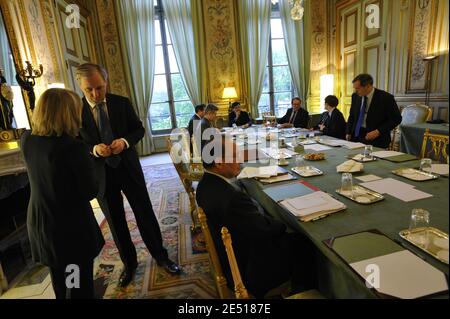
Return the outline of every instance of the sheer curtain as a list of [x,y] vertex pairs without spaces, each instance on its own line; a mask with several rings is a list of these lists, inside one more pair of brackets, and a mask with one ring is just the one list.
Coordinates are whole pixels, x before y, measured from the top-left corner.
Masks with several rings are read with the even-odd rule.
[[151,103],[153,88],[153,79],[155,68],[154,54],[155,48],[154,21],[154,10],[153,1],[143,0],[134,0],[132,1],[117,1],[117,14],[119,18],[119,32],[122,43],[122,48],[128,64],[125,68],[127,73],[128,81],[130,86],[131,98],[140,119],[144,125],[146,133],[138,146],[138,151],[140,155],[147,155],[154,151],[154,147],[151,133],[151,129],[148,115]]
[[200,36],[201,20],[202,22],[201,11],[201,2],[188,0],[164,0],[163,3],[167,23],[171,37],[178,66],[189,96],[194,105],[206,102],[206,72],[201,69],[205,67],[204,60],[204,54],[205,50],[201,48]]
[[1,14],[0,15],[0,47],[2,49],[0,53],[0,66],[3,70],[3,74],[9,85],[12,85],[15,81],[15,69],[12,64],[10,52],[10,47],[6,31]]
[[262,93],[265,67],[267,61],[270,36],[270,24],[271,0],[237,0],[239,14],[240,30],[240,38],[242,50],[242,54],[247,91],[246,94],[248,98],[249,109],[255,117],[258,113],[258,103]]
[[310,81],[310,62],[311,58],[310,53],[311,51],[310,36],[308,36],[310,22],[309,1],[305,0],[305,14],[303,19],[299,21],[293,20],[290,13],[291,7],[289,4],[289,0],[279,0],[280,12],[285,42],[285,46],[286,50],[291,74],[297,93],[302,100],[303,107],[307,110],[307,100],[309,95]]

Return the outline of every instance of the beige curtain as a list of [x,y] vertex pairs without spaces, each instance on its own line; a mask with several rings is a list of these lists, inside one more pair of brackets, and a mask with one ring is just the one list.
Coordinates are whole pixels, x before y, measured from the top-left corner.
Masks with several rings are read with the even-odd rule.
[[263,89],[264,73],[267,60],[270,37],[270,24],[271,0],[240,0],[235,2],[237,2],[239,19],[241,47],[246,86],[246,94],[248,99],[249,109],[255,117],[258,115],[258,103]]
[[311,24],[309,6],[309,0],[304,1],[305,14],[303,19],[298,21],[291,18],[289,0],[280,0],[280,13],[285,40],[285,44],[290,70],[293,81],[297,92],[303,102],[303,106],[306,110],[310,89],[310,75],[311,45],[310,26]]
[[126,62],[125,69],[126,69],[132,102],[145,128],[146,133],[137,148],[140,155],[146,155],[150,154],[154,151],[154,147],[151,132],[149,113],[153,89],[153,79],[155,68],[154,54],[155,48],[154,21],[154,10],[153,1],[143,0],[135,0],[131,1],[117,1],[116,6],[118,19],[119,33],[122,45],[122,49]]
[[201,49],[199,41],[201,37],[200,31],[202,18],[200,9],[201,5],[201,1],[181,0],[163,0],[164,10],[168,27],[171,37],[178,66],[189,96],[194,105],[205,103],[207,98],[206,93],[206,72],[202,72],[202,65],[204,68],[204,50]]

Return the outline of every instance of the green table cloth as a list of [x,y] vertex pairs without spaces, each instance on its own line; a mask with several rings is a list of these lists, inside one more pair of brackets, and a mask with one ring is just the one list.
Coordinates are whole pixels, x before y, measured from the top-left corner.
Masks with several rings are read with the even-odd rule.
[[430,133],[445,135],[449,136],[449,128],[448,124],[438,124],[422,123],[418,123],[420,124],[402,125],[400,127],[401,132],[400,143],[400,151],[418,156],[420,155],[422,144],[424,134],[426,129],[430,129]]
[[[430,212],[430,225],[448,233],[449,227],[449,179],[441,176],[437,180],[421,182],[416,182],[391,174],[392,170],[403,167],[414,168],[419,166],[418,160],[401,163],[396,163],[380,159],[376,161],[365,163],[363,172],[353,174],[353,184],[362,183],[355,177],[370,174],[385,178],[390,177],[414,186],[419,190],[433,194],[433,197],[406,203],[385,193],[385,200],[369,205],[359,204],[337,194],[335,190],[339,188],[341,183],[341,174],[336,172],[336,166],[347,160],[346,155],[353,154],[358,150],[348,150],[339,147],[324,151],[326,160],[307,162],[323,171],[325,175],[306,178],[298,177],[332,195],[348,207],[345,211],[335,213],[317,221],[301,222],[292,214],[283,208],[264,193],[263,189],[274,185],[265,186],[253,179],[246,179],[242,180],[250,196],[254,197],[272,216],[285,222],[292,231],[303,233],[313,242],[316,248],[316,259],[319,275],[319,289],[327,298],[378,298],[373,290],[368,289],[359,276],[352,271],[348,265],[336,256],[323,242],[330,238],[355,233],[372,229],[377,229],[395,241],[401,242],[404,246],[420,256],[435,267],[448,275],[448,266],[422,251],[406,242],[402,242],[398,232],[409,227],[411,211],[414,208],[424,208]],[[284,168],[289,169],[295,165],[295,159],[291,157],[289,166]],[[261,163],[244,163],[243,166],[261,166]],[[443,296],[448,299],[448,294]]]

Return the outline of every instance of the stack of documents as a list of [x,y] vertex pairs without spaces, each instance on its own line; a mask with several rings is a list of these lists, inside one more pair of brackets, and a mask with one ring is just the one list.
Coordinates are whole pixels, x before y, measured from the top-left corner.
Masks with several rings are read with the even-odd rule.
[[265,166],[261,167],[245,167],[240,173],[237,177],[237,179],[252,178],[258,177],[259,178],[268,178],[273,176],[277,176],[279,172],[279,167],[277,166]]
[[405,202],[408,202],[431,197],[434,195],[423,192],[417,189],[412,185],[390,178],[386,178],[378,180],[359,184],[362,186],[368,188],[381,194],[388,194],[401,200]]
[[285,199],[279,203],[302,221],[306,222],[311,220],[318,219],[325,216],[338,211],[344,210],[346,207],[345,205],[332,197],[328,194],[321,191],[317,191],[310,194],[292,198]]
[[348,172],[352,173],[354,172],[358,172],[362,171],[364,167],[362,163],[359,163],[353,160],[349,160],[341,164],[336,167],[338,173],[344,172]]
[[405,153],[394,151],[376,151],[378,152],[373,152],[372,155],[373,156],[380,158],[386,158],[395,156],[404,155]]
[[365,147],[365,144],[357,142],[344,141],[341,146],[347,149],[356,149]]

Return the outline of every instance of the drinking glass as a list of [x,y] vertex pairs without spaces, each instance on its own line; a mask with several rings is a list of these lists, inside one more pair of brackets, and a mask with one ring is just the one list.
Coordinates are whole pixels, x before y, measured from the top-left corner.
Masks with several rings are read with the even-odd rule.
[[365,159],[372,159],[373,146],[371,145],[366,145],[364,149],[364,154],[363,154]]
[[346,195],[353,196],[353,189],[352,174],[350,173],[344,173],[342,174],[341,185],[341,192]]
[[412,209],[410,222],[409,229],[412,233],[410,236],[413,241],[425,248],[428,246],[429,239],[428,232],[425,228],[429,227],[430,215],[428,211],[424,209],[418,208]]
[[298,167],[304,167],[305,165],[305,163],[302,155],[297,155],[295,158],[295,166]]
[[420,170],[423,171],[429,172],[431,171],[431,167],[432,161],[430,158],[423,158],[420,163]]

